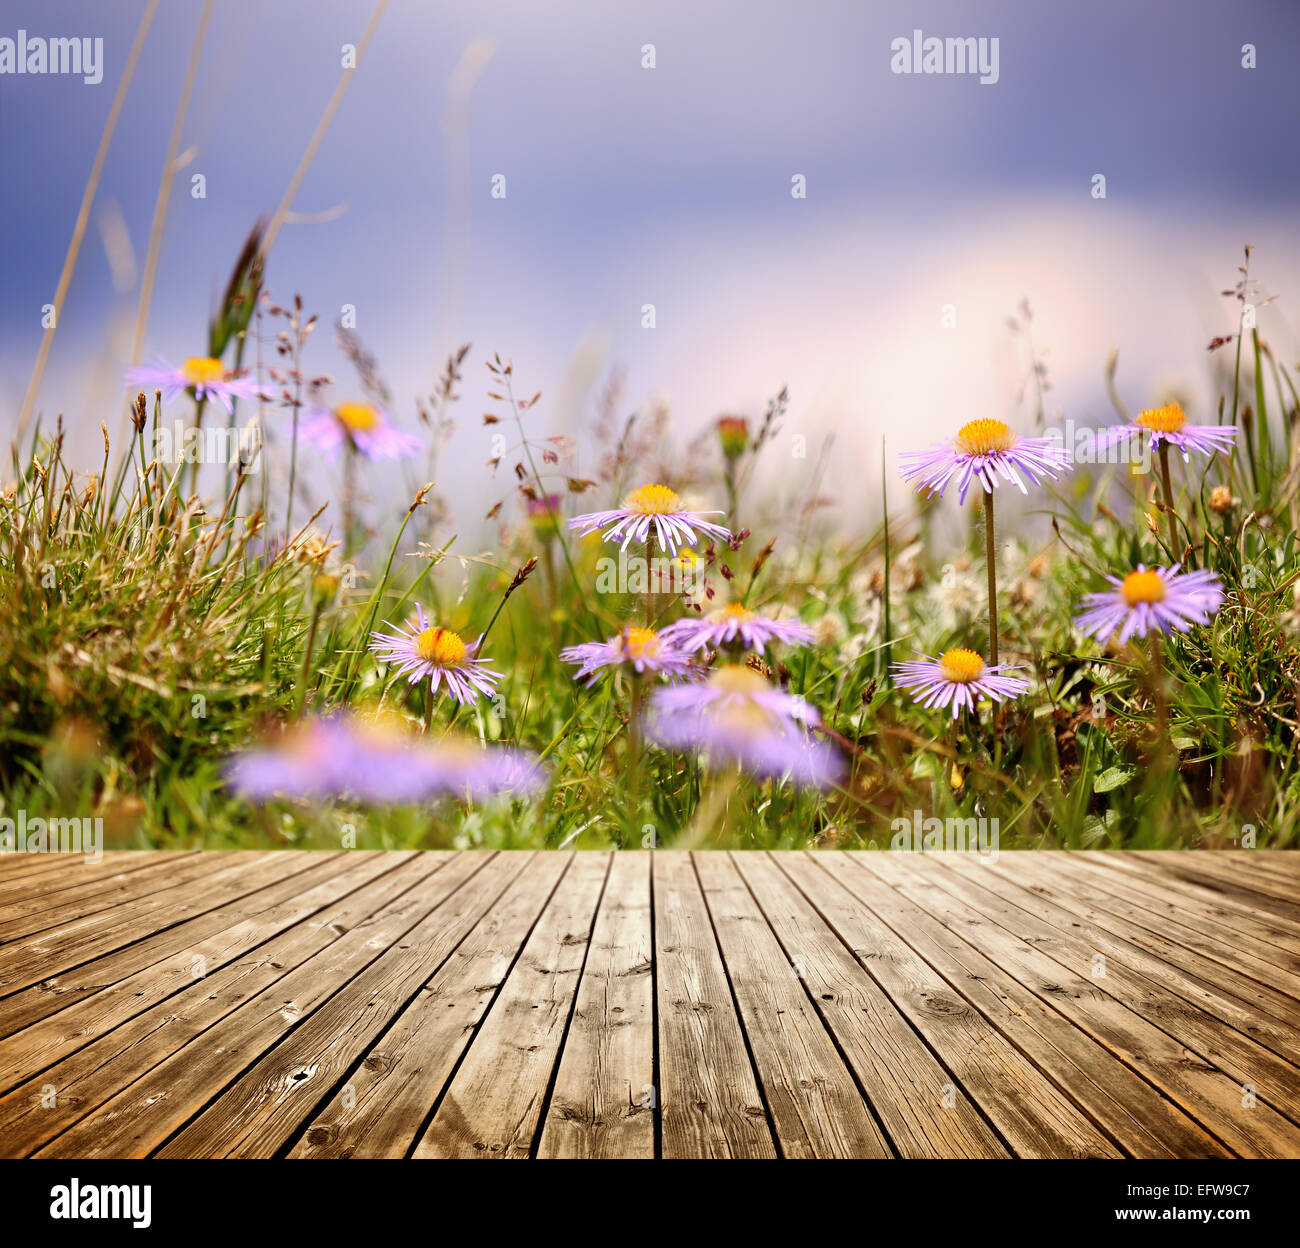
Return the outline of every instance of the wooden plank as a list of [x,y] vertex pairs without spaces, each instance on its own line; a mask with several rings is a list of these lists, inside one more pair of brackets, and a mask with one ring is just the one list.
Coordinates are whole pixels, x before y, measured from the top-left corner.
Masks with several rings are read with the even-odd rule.
[[571,1013],[596,914],[610,865],[609,853],[580,852],[555,891],[441,1101],[412,1155],[417,1158],[464,1158],[509,1159],[528,1157],[546,1106],[547,1093]]
[[156,863],[178,864],[183,859],[194,856],[193,851],[132,851],[105,853],[102,861],[95,864],[65,865],[63,870],[48,876],[9,878],[0,878],[0,915],[7,915],[10,906],[36,899],[62,900],[61,895],[70,889],[99,883],[111,887],[115,881]]
[[1253,850],[1233,854],[1231,862],[1240,870],[1275,884],[1283,885],[1290,890],[1286,895],[1293,900],[1300,889],[1300,865],[1297,861],[1296,851],[1269,851]]
[[1064,906],[1107,931],[1294,1027],[1300,1019],[1300,975],[1289,973],[1284,966],[1263,961],[1246,950],[1244,936],[1206,936],[1193,927],[1162,919],[1098,887],[1084,867],[1038,855],[1033,862],[1021,865],[1016,877],[1032,886],[1033,891]]
[[[297,857],[291,860],[296,869],[289,871],[273,862],[265,869],[270,882],[232,902],[67,971],[47,978],[6,998],[0,1008],[12,1032],[104,991],[148,967],[164,964],[178,954],[185,958],[184,975],[191,971],[190,952],[205,941],[283,903],[292,901],[299,893],[346,868],[348,860],[342,853],[314,851],[301,857],[311,865],[297,871]],[[0,1077],[6,1069],[0,1058]]]
[[[165,1059],[39,1151],[36,1155],[89,1158],[147,1156],[208,1107],[251,1065],[338,992],[360,981],[359,973],[402,940],[441,903],[483,867],[483,855],[465,853],[438,870],[429,863],[426,878],[349,931],[283,979],[248,1000],[190,1044]],[[200,1147],[190,1155],[211,1157],[212,1153]]]
[[952,1078],[884,993],[822,917],[768,855],[744,850],[731,857],[781,946],[786,966],[798,967],[799,978],[821,1020],[834,1037],[895,1149],[906,1158],[971,1157],[1009,1157],[1009,1151],[967,1098],[949,1099]]
[[571,860],[569,853],[541,853],[516,875],[505,892],[397,1018],[392,1027],[349,1069],[343,1084],[310,1121],[288,1156],[299,1158],[400,1158],[410,1151],[542,911]]
[[38,894],[24,899],[0,904],[0,945],[4,944],[107,911],[117,909],[132,901],[175,886],[178,864],[165,859],[129,871],[67,887],[58,892]]
[[593,933],[538,1150],[539,1158],[653,1158],[655,1150],[654,1107],[654,981],[650,854],[630,851],[615,854]]
[[[878,908],[889,901],[891,891],[862,871],[853,878],[853,889],[816,892],[816,907],[953,1076],[950,1098],[966,1096],[977,1105],[1016,1155],[1035,1157],[1118,1157],[1122,1151],[981,1014],[884,922],[877,915]],[[809,884],[808,867],[799,865],[800,854],[774,855],[802,887]],[[824,859],[823,850],[806,858],[840,874],[849,864],[839,852]]]
[[892,1151],[780,945],[727,853],[705,850],[692,855],[782,1156],[793,1158],[839,1157],[843,1158],[892,1157]]
[[[425,879],[430,863],[413,861],[413,853],[348,853],[348,869],[243,926],[254,947],[223,966],[214,958],[205,977],[117,1026],[94,1008],[97,1002],[120,989],[134,998],[130,978],[82,1005],[89,1006],[83,1033],[101,1032],[97,1039],[70,1053],[0,1099],[0,1148],[6,1156],[26,1156],[86,1115],[245,1002],[330,945],[389,901]],[[71,1047],[61,1035],[54,1042],[36,1026],[22,1033],[28,1048],[45,1060]],[[50,1105],[49,1090],[54,1089],[54,1104]]]
[[1266,942],[1293,953],[1300,952],[1300,925],[1271,914],[1266,914],[1223,893],[1221,889],[1210,889],[1165,870],[1159,864],[1140,861],[1125,851],[1075,851],[1112,872],[1128,879],[1133,886],[1144,889],[1156,887],[1175,896],[1180,907],[1221,920],[1225,926],[1246,926]]
[[1212,1036],[1224,1027],[1202,1015],[1195,1032],[1202,1042],[1193,1047],[1176,1033],[1184,1016],[1201,1013],[1186,1003],[1170,999],[1149,983],[1107,963],[1107,978],[1094,978],[1090,947],[1081,943],[1086,959],[1063,962],[1054,956],[1064,938],[1028,913],[1007,905],[994,895],[969,887],[950,870],[930,862],[924,877],[916,878],[915,867],[899,862],[900,855],[880,855],[860,862],[945,922],[1019,978],[1175,1100],[1236,1153],[1243,1156],[1288,1156],[1300,1154],[1300,1131],[1261,1099],[1248,1109],[1243,1084],[1236,1072],[1206,1051],[1219,1048]]
[[[1094,925],[1087,926],[1084,940],[1079,934],[1083,926],[1075,914],[1018,883],[1006,861],[1018,856],[1003,854],[995,865],[971,864],[957,855],[944,855],[942,870],[952,872],[980,890],[985,903],[995,898],[998,921],[1032,931],[1035,945],[1078,974],[1091,975],[1099,957],[1104,958],[1104,974],[1093,976],[1098,985],[1157,1018],[1161,1025],[1250,1086],[1267,1086],[1265,1097],[1277,1108],[1300,1104],[1300,1070],[1280,1055],[1300,1052],[1300,1031],[1253,1009],[1249,1003],[1220,990],[1202,978],[1179,969]],[[1006,903],[1024,912],[1024,917],[1006,909]]]
[[[356,887],[346,866],[363,873],[356,881],[363,883],[368,869],[382,869],[383,857],[332,855],[303,873],[291,877],[296,885],[295,894],[249,919],[235,918],[221,930],[164,959],[103,985],[96,992],[66,997],[60,1009],[18,1025],[26,1010],[5,1011],[6,1020],[14,1019],[0,1043],[0,1089],[7,1089],[162,1002],[174,993],[194,986],[197,977],[208,975],[252,949],[264,939],[312,914],[319,897],[334,898],[334,880],[342,875],[345,887]],[[9,1000],[26,1006],[26,993]],[[31,990],[33,1003],[40,1000],[40,988]]]
[[856,895],[868,887],[873,911],[965,1000],[1001,1033],[998,1043],[1021,1052],[1126,1153],[1135,1157],[1228,1157],[1231,1153],[1168,1099],[1046,1001],[1038,997],[1001,966],[893,887],[880,888],[876,879],[841,854],[775,854],[781,866],[817,906],[834,915],[842,888]]
[[[1199,851],[1184,855],[1175,865],[1186,871],[1214,880],[1225,879],[1251,892],[1284,902],[1300,912],[1299,880],[1295,872],[1286,870],[1279,863],[1269,867],[1259,861],[1259,851],[1239,850],[1235,851]],[[1168,851],[1135,851],[1134,856],[1144,864],[1166,865]]]
[[705,902],[689,856],[685,851],[654,851],[653,874],[661,1145],[663,1157],[776,1157],[776,1150]]
[[[173,879],[171,887],[178,890],[173,896],[161,899],[164,904],[181,895],[181,888],[186,883],[217,874],[240,864],[250,865],[270,857],[270,851],[250,850],[204,854],[200,853],[189,854],[172,864]],[[124,906],[113,916],[83,916],[81,921],[74,919],[60,925],[57,938],[66,941],[88,932],[99,932],[111,923],[124,924],[136,914],[145,915],[151,913],[142,906],[133,911]],[[59,885],[59,891],[76,886],[84,869],[69,865],[62,870],[36,877],[45,882]],[[43,884],[13,899],[17,901],[57,897],[58,892],[47,892]],[[27,942],[15,941],[0,951],[0,959],[13,960]]]
[[158,1156],[269,1157],[283,1150],[302,1126],[313,1117],[330,1092],[479,922],[483,921],[534,855],[517,852],[496,855],[479,873],[443,901],[392,947],[358,973],[316,1014],[272,1048],[163,1149]]
[[0,864],[0,1154],[8,1156],[630,1156],[1300,1156],[1300,921],[1300,852],[1005,853],[993,864],[955,854],[654,852],[616,854],[130,853]]
[[1218,858],[1200,851],[1169,856],[1151,857],[1131,850],[1143,865],[1154,866],[1165,875],[1185,881],[1234,901],[1257,913],[1264,913],[1285,921],[1289,930],[1300,925],[1300,906],[1293,901],[1262,890],[1229,862],[1220,862]]
[[1226,909],[1208,902],[1202,905],[1166,886],[1157,872],[1138,878],[1123,872],[1110,870],[1091,854],[1072,852],[1068,859],[1070,869],[1097,888],[1100,893],[1123,905],[1126,912],[1148,914],[1158,926],[1157,930],[1180,931],[1189,929],[1218,942],[1225,938],[1234,943],[1255,963],[1277,967],[1300,984],[1300,953],[1289,951],[1273,941],[1275,930],[1243,913]]
[[[193,863],[177,867],[174,887],[111,911],[62,924],[29,938],[15,941],[0,950],[0,996],[6,996],[50,976],[92,960],[222,904],[283,877],[285,862],[265,853],[241,852],[230,855],[196,855]],[[299,870],[310,864],[299,856]],[[203,887],[190,887],[201,880]]]
[[86,866],[85,854],[63,853],[32,853],[13,850],[0,854],[0,879],[6,883],[20,879],[31,879],[43,874],[71,869],[79,863]]

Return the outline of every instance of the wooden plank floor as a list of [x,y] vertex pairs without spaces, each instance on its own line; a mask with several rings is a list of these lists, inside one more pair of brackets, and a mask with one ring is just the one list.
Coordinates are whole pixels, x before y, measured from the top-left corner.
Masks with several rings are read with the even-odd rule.
[[854,852],[394,853],[111,853],[94,866],[75,856],[0,856],[0,1155],[55,1157],[1122,1157],[1300,1156],[1300,854],[1283,852],[1004,853],[999,858]]

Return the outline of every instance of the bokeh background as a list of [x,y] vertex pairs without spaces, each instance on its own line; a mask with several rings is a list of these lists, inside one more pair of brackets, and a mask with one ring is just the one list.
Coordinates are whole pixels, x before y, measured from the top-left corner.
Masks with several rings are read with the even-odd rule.
[[[804,488],[823,438],[835,437],[824,484],[848,525],[874,513],[882,435],[893,453],[979,414],[1029,421],[1027,341],[1006,325],[1023,297],[1034,307],[1033,342],[1049,368],[1048,418],[1106,419],[1105,360],[1118,347],[1120,391],[1136,407],[1175,385],[1204,416],[1213,336],[1234,331],[1238,305],[1222,296],[1252,243],[1264,334],[1292,361],[1300,254],[1300,164],[1295,143],[1300,6],[1288,0],[1016,3],[528,2],[391,0],[309,172],[271,255],[266,284],[282,300],[298,291],[322,322],[306,364],[339,377],[340,398],[357,389],[328,327],[347,303],[396,397],[395,416],[408,428],[454,346],[474,342],[441,483],[467,532],[502,491],[487,478],[483,359],[495,351],[514,360],[522,393],[545,392],[531,419],[538,432],[581,432],[612,369],[624,374],[623,408],[666,401],[684,438],[724,411],[756,415],[783,384],[792,398],[783,436],[804,435],[812,449],[804,462],[774,448],[766,483],[774,500]],[[357,42],[373,9],[368,0],[217,1],[186,123],[144,356],[204,355],[207,317],[250,225],[277,205],[339,78],[342,45]],[[10,0],[0,34],[103,36],[104,80],[94,87],[68,77],[0,77],[0,248],[0,432],[12,434],[86,180],[145,0]],[[113,142],[37,403],[46,419],[61,411],[74,435],[72,458],[98,466],[101,419],[117,427],[143,259],[167,143],[202,0],[166,0],[154,21]],[[890,41],[920,28],[926,35],[998,37],[1000,81],[890,73]],[[190,198],[192,174],[205,175],[206,199]],[[1257,68],[1241,68],[1245,43],[1256,45]],[[791,198],[793,175],[805,175],[807,198]],[[1106,175],[1107,198],[1092,198],[1095,173]],[[943,305],[956,308],[956,328],[941,327]],[[491,197],[495,174],[506,176],[506,198]],[[644,44],[654,44],[656,68],[642,69]],[[646,303],[656,307],[655,329],[641,328]]]

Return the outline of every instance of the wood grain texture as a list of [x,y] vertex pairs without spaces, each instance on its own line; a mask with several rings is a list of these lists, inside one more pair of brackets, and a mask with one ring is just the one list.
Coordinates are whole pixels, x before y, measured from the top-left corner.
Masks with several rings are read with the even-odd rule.
[[713,850],[692,855],[710,914],[782,1155],[793,1158],[892,1156],[891,1149],[800,981],[805,972],[802,961],[788,959],[729,855]]
[[571,859],[566,853],[544,854],[517,875],[497,902],[397,1019],[392,1028],[353,1067],[345,1081],[308,1124],[289,1156],[307,1158],[396,1158],[408,1155],[478,1028]]
[[610,853],[576,853],[503,985],[500,996],[455,1075],[413,1155],[418,1158],[513,1159],[528,1157],[546,1107],[548,1086],[563,1043],[610,862]]
[[660,1071],[658,1089],[662,1155],[669,1158],[776,1157],[777,1151],[708,910],[689,855],[681,851],[655,852],[653,865],[655,932],[656,993]]
[[538,1148],[539,1157],[574,1158],[652,1158],[654,1154],[654,998],[651,876],[651,854],[622,853],[615,855],[597,917],[570,1028],[560,1060],[550,1106]]
[[948,855],[863,852],[277,852],[109,853],[92,865],[78,855],[0,855],[0,1156],[393,1158],[1300,1157],[1300,853],[1253,851]]

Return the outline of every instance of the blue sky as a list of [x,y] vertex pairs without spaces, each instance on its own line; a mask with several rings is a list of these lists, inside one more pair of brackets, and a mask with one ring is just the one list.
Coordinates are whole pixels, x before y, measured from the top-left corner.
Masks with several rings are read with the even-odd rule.
[[[1081,420],[1103,416],[1102,363],[1114,347],[1133,403],[1172,383],[1205,390],[1208,337],[1231,328],[1232,308],[1221,297],[1248,241],[1270,305],[1260,326],[1293,359],[1300,165],[1293,149],[1300,6],[1288,3],[897,4],[883,3],[420,3],[393,0],[294,205],[299,214],[339,213],[324,223],[286,226],[274,250],[267,282],[283,298],[297,290],[327,324],[349,303],[396,396],[395,415],[405,423],[456,343],[475,342],[453,457],[453,501],[473,519],[493,500],[479,415],[488,353],[513,357],[525,390],[544,389],[537,428],[577,431],[610,367],[626,368],[628,410],[653,396],[668,401],[683,435],[724,409],[756,412],[783,382],[792,390],[788,431],[838,438],[833,488],[848,497],[879,458],[879,442],[945,431],[958,415],[1012,413],[1022,363],[1003,323],[1022,295],[1031,298],[1055,383],[1051,411]],[[210,306],[252,221],[275,207],[338,78],[341,46],[360,38],[369,3],[218,3],[181,146],[192,154],[174,189],[145,352],[177,358],[200,351]],[[96,145],[145,1],[16,3],[6,4],[0,34],[103,36],[104,80],[0,76],[0,142],[9,193],[1,198],[0,427],[13,427]],[[43,411],[64,410],[95,459],[99,419],[116,412],[138,289],[116,289],[103,237],[118,220],[142,264],[162,160],[201,3],[168,0],[154,23],[112,147],[40,396]],[[890,73],[890,40],[919,28],[929,35],[998,37],[1000,82]],[[442,120],[452,73],[475,42],[490,54],[470,94],[464,169],[448,161]],[[351,381],[328,332],[312,343],[309,367]],[[773,491],[797,489],[798,472],[774,471]],[[468,226],[447,211],[458,192],[469,202]],[[957,329],[939,329],[942,305],[956,306]],[[189,198],[191,174],[206,177],[207,198]],[[1242,44],[1256,45],[1257,68],[1241,68]],[[807,198],[790,197],[792,175],[807,177]],[[1090,179],[1106,175],[1107,199],[1092,199]],[[656,328],[641,328],[643,304],[656,305]],[[505,174],[506,199],[491,198],[493,175]],[[654,44],[656,68],[641,68],[644,44]]]

